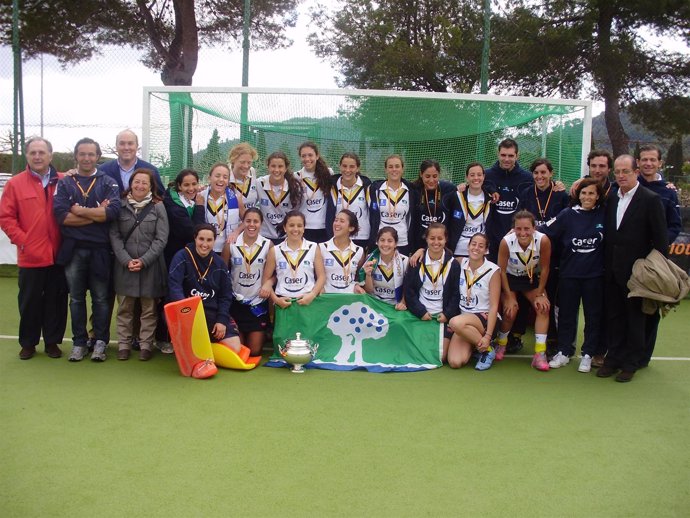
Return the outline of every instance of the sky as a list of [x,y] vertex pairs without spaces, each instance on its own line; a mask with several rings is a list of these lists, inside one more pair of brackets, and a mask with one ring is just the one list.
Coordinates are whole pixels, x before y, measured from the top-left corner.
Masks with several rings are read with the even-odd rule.
[[[141,134],[143,96],[142,89],[146,86],[163,86],[158,73],[151,71],[138,61],[139,52],[130,48],[108,48],[104,55],[63,70],[54,58],[46,56],[43,61],[43,87],[41,96],[41,64],[39,59],[26,60],[23,66],[24,98],[26,135],[40,134],[41,102],[43,97],[43,136],[52,142],[56,151],[69,151],[77,140],[85,136],[93,137],[105,149],[114,145],[115,137],[120,130],[129,127]],[[249,87],[275,87],[337,89],[335,78],[337,72],[313,54],[306,41],[309,20],[306,8],[314,2],[307,1],[301,11],[297,26],[287,31],[287,36],[295,42],[290,48],[270,51],[251,51],[249,62]],[[199,61],[192,86],[240,87],[242,72],[242,49],[213,49],[202,47],[199,54]],[[0,135],[6,136],[13,120],[12,101],[13,86],[11,49],[0,46],[0,122]]]
[[[69,151],[78,139],[88,136],[98,140],[106,153],[114,144],[115,136],[121,129],[131,128],[141,135],[142,120],[143,86],[162,86],[158,74],[148,69],[138,61],[139,53],[132,48],[108,48],[101,57],[64,69],[49,55],[43,59],[43,81],[41,81],[41,63],[39,59],[27,60],[23,66],[26,136],[41,134],[41,98],[43,102],[43,136],[52,141],[56,151]],[[336,89],[337,71],[314,55],[305,40],[309,31],[307,10],[314,2],[309,0],[302,5],[297,27],[288,31],[286,35],[295,42],[290,48],[274,51],[254,51],[250,54],[249,87],[270,87]],[[199,64],[194,77],[194,86],[241,87],[242,55],[241,49],[212,49],[204,47],[200,49]],[[12,126],[12,58],[10,48],[0,47],[0,138],[7,135]],[[688,51],[684,44],[651,36],[650,44]],[[603,103],[594,103],[594,114],[603,110]]]

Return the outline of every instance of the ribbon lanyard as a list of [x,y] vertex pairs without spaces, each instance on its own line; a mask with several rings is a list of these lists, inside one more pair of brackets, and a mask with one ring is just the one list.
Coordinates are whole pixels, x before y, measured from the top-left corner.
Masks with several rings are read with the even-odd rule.
[[348,209],[352,202],[357,196],[361,190],[361,186],[354,185],[353,187],[347,188],[348,194],[345,193],[345,187],[341,186],[340,191],[339,190],[342,200],[342,209]]
[[439,262],[438,267],[436,271],[432,271],[429,264],[422,263],[421,268],[423,271],[432,283],[433,287],[436,288],[437,284],[443,273],[444,266],[442,262],[443,260],[443,256]]
[[310,178],[302,178],[302,180],[308,187],[311,192],[309,199],[312,200],[315,195],[318,191],[318,183]]
[[[298,250],[294,252],[291,250],[286,251],[281,248],[281,252],[282,254],[289,264],[291,268],[291,274],[294,279],[297,273],[297,269],[306,255],[310,249],[302,249],[301,246]],[[294,261],[291,257],[292,252],[297,254]]]
[[344,278],[348,280],[348,284],[351,280],[350,276],[351,272],[351,260],[354,254],[353,250],[350,248],[348,248],[347,252],[347,258],[344,257],[340,250],[331,250],[330,252],[334,257],[341,267],[343,271]]
[[236,179],[232,184],[242,195],[245,198],[247,198],[251,185],[251,177],[247,176],[241,183]]
[[406,191],[402,186],[394,192],[396,193],[401,190],[402,191],[397,198],[392,194],[390,189],[386,186],[385,194],[389,201],[392,207],[392,213],[396,213],[397,204],[401,201],[405,195]]
[[435,221],[438,204],[440,200],[440,195],[438,187],[434,191],[434,200],[433,207],[434,205],[433,215],[432,215],[430,207],[428,193],[428,191],[425,187],[424,191],[424,195],[427,212],[429,217],[433,217]]
[[76,176],[77,175],[73,176],[73,177],[76,184],[83,197],[83,202],[85,205],[87,201],[90,193],[94,186],[97,179],[97,178],[98,177],[94,176],[89,185],[88,189],[85,191],[84,190],[80,184]]
[[476,211],[473,210],[467,198],[467,190],[463,193],[459,193],[461,203],[464,210],[465,215],[470,217],[470,219],[475,220],[479,215],[483,213],[488,205],[487,201],[482,202]]
[[197,273],[198,277],[198,281],[201,285],[205,279],[209,271],[213,261],[213,256],[211,255],[208,265],[206,269],[202,275],[201,272],[192,253],[186,246],[185,249],[188,253],[191,259]]
[[207,205],[210,213],[214,216],[218,225],[218,232],[220,233],[224,230],[225,216],[226,197],[223,194],[221,201],[217,204],[209,192],[207,201]]
[[530,285],[533,281],[535,265],[531,265],[531,268],[529,263],[530,263],[534,254],[534,249],[532,246],[533,243],[530,243],[529,248],[529,253],[526,260],[524,258],[524,254],[520,252],[516,252],[517,257],[522,263],[525,267],[526,272],[530,282]]
[[472,287],[491,270],[486,270],[482,273],[477,275],[473,275],[470,279],[469,273],[471,269],[468,264],[468,268],[464,270],[464,274],[467,286],[466,290],[467,300],[471,299],[471,295]]
[[553,192],[553,182],[551,182],[550,188],[549,195],[547,199],[545,207],[542,209],[538,194],[536,184],[534,187],[534,191],[538,209],[542,221],[546,221],[546,213],[548,209],[551,199]]
[[269,181],[269,189],[270,190],[266,191],[274,207],[277,207],[281,203],[284,198],[285,192],[286,192],[283,188],[284,183],[280,185],[280,190],[276,196],[274,191],[274,187]]
[[[247,247],[247,245],[243,243],[238,249],[243,258],[243,261],[245,265],[246,273],[250,274],[251,270],[251,266],[254,261],[261,251],[262,247],[255,243]],[[255,246],[256,248],[256,252],[254,252]]]

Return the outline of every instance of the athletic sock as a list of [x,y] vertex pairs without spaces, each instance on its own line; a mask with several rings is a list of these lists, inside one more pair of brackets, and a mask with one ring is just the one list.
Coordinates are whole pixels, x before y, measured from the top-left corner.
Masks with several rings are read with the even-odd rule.
[[509,332],[503,332],[499,331],[497,334],[496,344],[500,346],[504,346],[507,345],[508,337]]
[[534,349],[535,353],[541,353],[546,352],[546,344],[547,334],[535,334],[535,347]]

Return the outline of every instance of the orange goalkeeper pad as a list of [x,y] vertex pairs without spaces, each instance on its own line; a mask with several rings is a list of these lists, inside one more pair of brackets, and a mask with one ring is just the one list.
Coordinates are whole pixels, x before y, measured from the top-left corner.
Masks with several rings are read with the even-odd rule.
[[[212,369],[209,363],[214,363],[214,357],[210,341],[204,312],[200,297],[196,296],[165,304],[164,310],[172,343],[180,370],[183,375],[198,378],[207,378],[218,372],[214,365]],[[203,367],[197,365],[201,363],[207,364]]]
[[212,343],[211,345],[215,361],[218,366],[232,369],[243,370],[250,370],[256,367],[261,360],[261,356],[249,357],[249,348],[243,345],[240,353],[237,353],[228,346],[221,343]]

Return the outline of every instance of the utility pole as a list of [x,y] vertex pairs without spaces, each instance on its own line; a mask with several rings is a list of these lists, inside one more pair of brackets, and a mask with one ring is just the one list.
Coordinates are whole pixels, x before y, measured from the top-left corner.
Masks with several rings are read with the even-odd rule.
[[[251,16],[250,12],[251,4],[251,0],[244,0],[243,31],[243,57],[242,80],[242,87],[248,87],[248,81],[249,57],[250,43],[249,36]],[[240,136],[241,141],[247,141],[249,136],[248,117],[248,93],[241,93]]]

